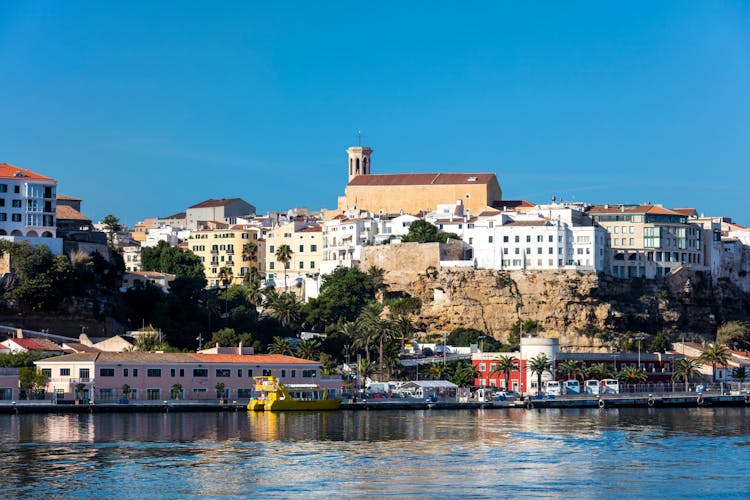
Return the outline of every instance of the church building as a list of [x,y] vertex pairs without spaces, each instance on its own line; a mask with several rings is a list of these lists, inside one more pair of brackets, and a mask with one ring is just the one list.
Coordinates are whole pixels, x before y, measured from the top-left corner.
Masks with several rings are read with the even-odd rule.
[[495,174],[491,173],[419,173],[397,174],[371,174],[371,148],[359,146],[348,148],[348,182],[344,196],[339,197],[338,207],[339,213],[351,209],[365,210],[375,214],[391,214],[404,213],[415,214],[435,210],[438,204],[455,203],[460,200],[466,213],[478,215],[488,207],[499,204],[502,198],[502,192]]

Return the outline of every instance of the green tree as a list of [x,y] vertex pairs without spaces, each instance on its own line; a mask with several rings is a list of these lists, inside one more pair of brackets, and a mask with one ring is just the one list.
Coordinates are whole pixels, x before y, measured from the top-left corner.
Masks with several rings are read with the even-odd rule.
[[0,353],[0,368],[11,368],[30,367],[34,367],[34,361],[54,356],[55,354],[30,352],[18,352],[14,353]]
[[280,294],[270,294],[267,305],[270,309],[270,316],[279,321],[285,327],[295,332],[299,331],[303,307],[300,301],[294,293],[284,292]]
[[358,366],[358,373],[362,380],[368,379],[374,374],[375,370],[375,364],[365,359],[360,359]]
[[315,338],[311,338],[300,341],[297,347],[297,356],[303,359],[313,360],[317,358],[320,352],[321,344],[319,340]]
[[704,363],[710,364],[712,367],[712,377],[714,384],[716,381],[716,368],[719,364],[725,367],[731,355],[725,346],[717,343],[710,343],[708,347],[700,357],[700,360]]
[[750,331],[750,323],[739,321],[731,321],[722,324],[717,330],[716,341],[719,344],[725,344],[737,348],[741,346],[747,346],[747,338]]
[[643,382],[647,380],[647,376],[639,367],[631,366],[624,366],[620,371],[618,375],[618,379],[623,381],[627,383],[633,384]]
[[483,350],[487,352],[497,352],[502,346],[502,344],[489,335],[482,331],[474,328],[457,328],[447,335],[446,343],[454,346],[467,347],[474,343]]
[[438,362],[434,362],[430,364],[427,371],[428,377],[432,380],[442,380],[445,372],[445,368],[443,364]]
[[146,247],[141,250],[141,262],[142,266],[145,271],[153,271],[174,274],[178,277],[194,278],[198,280],[202,280],[202,287],[206,286],[204,267],[200,258],[188,250],[183,250],[178,247],[171,247],[166,241],[161,241],[154,247]]
[[278,354],[292,356],[295,354],[291,346],[289,339],[277,336],[273,338],[273,342],[268,348],[268,352],[272,354]]
[[664,352],[668,349],[670,344],[669,340],[664,333],[660,331],[657,334],[649,345],[649,349],[653,352]]
[[242,333],[239,333],[233,328],[226,327],[213,332],[211,339],[206,343],[206,347],[224,346],[225,347],[238,347],[241,342],[245,346],[249,347],[253,345],[253,339],[251,334],[246,332]]
[[747,370],[745,366],[740,366],[738,367],[733,369],[732,373],[732,377],[737,380],[741,382],[745,381],[747,377]]
[[378,342],[378,327],[381,320],[380,316],[383,310],[383,305],[373,302],[364,307],[357,319],[356,324],[357,332],[354,340],[354,344],[356,348],[364,349],[367,362],[371,361],[370,354],[370,347]]
[[289,245],[285,244],[281,244],[276,250],[275,255],[276,261],[282,264],[284,271],[284,282],[285,292],[287,289],[287,271],[289,267],[289,264],[292,258],[293,252]]
[[168,350],[169,346],[160,333],[154,330],[153,326],[150,326],[136,337],[135,346],[136,350],[141,351],[148,352]]
[[31,399],[32,394],[38,390],[45,388],[49,380],[47,376],[43,374],[37,367],[26,366],[19,369],[19,383],[21,390],[25,392],[27,399]]
[[449,239],[461,239],[453,233],[439,232],[437,227],[427,221],[421,220],[416,220],[410,224],[408,234],[402,238],[402,242],[411,242],[424,243],[437,242],[444,243]]
[[511,355],[503,355],[498,358],[498,366],[490,373],[493,375],[500,373],[502,373],[504,377],[505,384],[505,388],[508,389],[510,388],[510,374],[514,371],[519,372],[519,360],[515,357]]
[[466,360],[464,361],[460,361],[454,364],[452,368],[452,372],[449,380],[453,383],[461,387],[472,386],[477,376],[477,372],[470,360]]
[[322,276],[319,297],[309,300],[305,307],[306,322],[318,331],[323,331],[327,325],[355,321],[364,305],[374,299],[375,293],[375,288],[372,282],[371,277],[357,269],[339,266],[332,273]]
[[569,379],[578,379],[578,377],[584,378],[585,374],[585,368],[583,362],[579,360],[567,360],[560,363],[557,367],[557,372],[563,374]]
[[591,365],[587,371],[589,377],[600,380],[604,379],[609,378],[613,375],[612,368],[604,363],[598,363]]
[[233,273],[232,268],[227,266],[222,266],[219,270],[218,276],[217,276],[223,287],[227,288],[231,283],[233,279]]
[[674,362],[674,371],[672,376],[672,380],[684,379],[685,390],[687,390],[690,378],[692,378],[700,374],[701,362],[697,359],[680,358]]
[[120,219],[111,214],[107,214],[102,220],[103,227],[107,236],[108,245],[113,248],[114,236],[125,228],[120,222]]
[[421,310],[422,302],[418,297],[405,297],[401,298],[389,299],[384,302],[388,307],[392,315],[397,316],[404,316],[412,314],[417,314]]
[[218,382],[215,386],[217,399],[224,399],[226,396],[226,386],[224,382]]
[[541,394],[542,386],[542,376],[544,372],[551,372],[552,367],[551,362],[546,356],[545,354],[541,353],[534,358],[529,359],[528,364],[529,370],[537,375],[537,394]]

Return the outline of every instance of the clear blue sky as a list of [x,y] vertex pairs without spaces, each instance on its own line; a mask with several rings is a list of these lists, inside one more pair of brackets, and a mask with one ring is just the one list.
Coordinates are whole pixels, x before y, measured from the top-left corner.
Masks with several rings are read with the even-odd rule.
[[0,159],[59,179],[59,192],[84,198],[83,212],[95,220],[111,212],[130,225],[148,216],[166,216],[210,197],[242,197],[263,212],[299,206],[334,208],[346,182],[346,147],[356,144],[359,129],[365,144],[374,148],[373,173],[424,171],[495,171],[507,199],[549,200],[553,196],[595,203],[660,202],[669,207],[693,206],[705,214],[731,216],[740,223],[750,224],[750,5],[746,2],[472,2],[137,2],[0,2]]

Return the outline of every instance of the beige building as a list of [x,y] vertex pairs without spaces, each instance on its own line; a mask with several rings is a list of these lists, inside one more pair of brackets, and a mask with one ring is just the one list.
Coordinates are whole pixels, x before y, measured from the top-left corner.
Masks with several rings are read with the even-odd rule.
[[[322,227],[316,223],[312,223],[302,218],[296,220],[267,231],[266,236],[265,272],[267,280],[278,289],[285,288],[293,289],[302,287],[306,278],[315,277],[320,271],[320,267],[323,256],[323,234]],[[285,272],[283,264],[276,259],[276,251],[283,245],[288,245],[292,252],[290,261],[286,263],[286,285],[284,281]]]
[[501,206],[502,192],[495,174],[489,173],[421,173],[372,175],[370,157],[373,149],[365,147],[352,147],[347,150],[348,154],[348,184],[345,190],[345,195],[339,198],[338,205],[339,213],[352,209],[365,210],[377,215],[405,213],[414,214],[433,211],[437,205],[462,201],[466,211],[471,214],[479,214],[488,206]]
[[610,274],[616,277],[627,278],[643,277],[648,278],[662,278],[681,267],[689,267],[705,269],[707,265],[703,243],[703,228],[698,224],[690,223],[688,219],[691,209],[667,209],[659,205],[602,205],[591,207],[587,213],[597,223],[607,230],[609,253],[608,263]]
[[[224,268],[231,276],[231,284],[241,284],[252,267],[262,271],[265,252],[261,228],[253,225],[236,225],[229,228],[221,229],[208,229],[191,231],[187,244],[188,249],[198,256],[203,263],[208,288],[214,288],[223,286],[222,280]],[[243,252],[244,245],[251,243],[257,245],[257,257],[253,260],[249,259]]]

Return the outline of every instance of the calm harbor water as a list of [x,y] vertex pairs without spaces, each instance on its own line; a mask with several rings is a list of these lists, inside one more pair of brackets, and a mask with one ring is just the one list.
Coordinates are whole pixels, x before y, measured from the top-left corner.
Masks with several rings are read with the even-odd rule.
[[397,411],[306,413],[200,413],[44,415],[0,415],[0,469],[3,497],[42,498],[80,497],[93,498],[282,497],[468,496],[479,497],[527,496],[624,497],[750,497],[750,410],[739,408],[676,409]]

